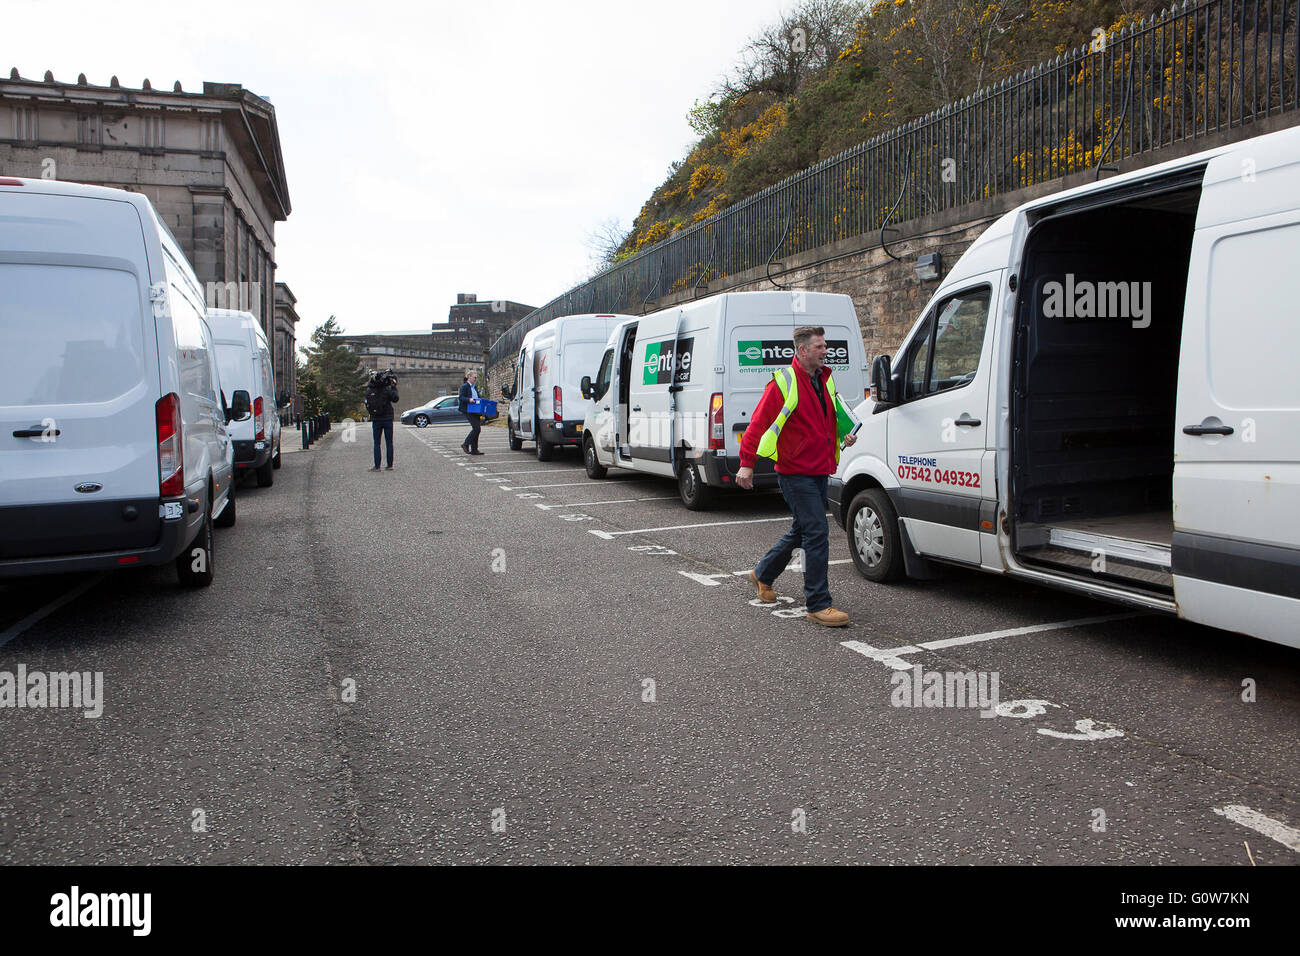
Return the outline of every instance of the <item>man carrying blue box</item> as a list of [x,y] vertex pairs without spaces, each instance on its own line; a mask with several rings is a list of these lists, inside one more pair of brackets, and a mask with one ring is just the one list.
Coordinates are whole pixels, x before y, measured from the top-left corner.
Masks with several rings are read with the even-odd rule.
[[480,401],[480,397],[475,386],[477,374],[476,370],[469,370],[466,375],[466,379],[460,387],[458,394],[458,409],[464,415],[471,425],[471,430],[461,446],[466,453],[472,455],[482,455],[478,448],[482,417],[479,413],[469,412],[470,402],[476,403]]

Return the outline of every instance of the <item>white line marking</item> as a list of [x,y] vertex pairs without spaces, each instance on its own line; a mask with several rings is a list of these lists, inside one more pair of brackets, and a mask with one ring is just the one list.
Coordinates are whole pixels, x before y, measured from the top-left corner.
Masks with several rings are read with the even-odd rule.
[[12,626],[0,635],[0,647],[4,645],[56,610],[73,600],[102,580],[107,572],[101,572],[49,604],[35,611]]
[[676,500],[679,496],[674,495],[670,496],[620,499],[560,504],[537,504],[536,507],[546,510],[574,507],[618,503],[626,503],[659,500]]
[[876,648],[858,641],[841,642],[842,646],[898,670],[909,670],[915,665],[904,660],[901,655],[918,653],[924,650],[935,650],[1010,637],[1146,616],[1146,611],[1093,617],[989,632],[961,637],[931,641],[894,648]]
[[935,650],[1015,636],[1051,630],[1069,628],[1145,616],[1144,611],[1093,617],[989,632],[961,637],[926,642],[919,644],[922,649]]
[[591,479],[582,482],[568,483],[544,484],[525,486],[514,486],[498,485],[504,490],[521,490],[537,488],[584,486],[590,486]]
[[556,474],[565,471],[575,472],[583,470],[580,468],[554,468],[550,469],[546,469],[523,471],[489,472],[492,474],[497,475],[524,474],[538,474],[543,473]]
[[914,666],[897,655],[920,652],[921,648],[910,645],[894,648],[884,649],[876,648],[859,641],[844,641],[840,645],[874,660],[878,661],[895,670],[910,670]]
[[1228,805],[1222,808],[1212,808],[1214,813],[1258,832],[1295,851],[1300,852],[1300,830],[1273,819],[1256,810],[1243,805]]
[[591,530],[588,532],[610,540],[615,536],[671,530],[678,530],[695,528],[781,521],[787,522],[791,520],[789,516],[761,519],[751,519],[668,526],[623,531],[609,532]]

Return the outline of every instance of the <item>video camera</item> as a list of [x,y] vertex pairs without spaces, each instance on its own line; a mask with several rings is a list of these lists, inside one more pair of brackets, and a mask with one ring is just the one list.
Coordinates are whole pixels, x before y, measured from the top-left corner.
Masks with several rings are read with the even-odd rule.
[[395,386],[397,383],[397,377],[391,367],[384,370],[372,371],[370,377],[370,383],[382,387]]

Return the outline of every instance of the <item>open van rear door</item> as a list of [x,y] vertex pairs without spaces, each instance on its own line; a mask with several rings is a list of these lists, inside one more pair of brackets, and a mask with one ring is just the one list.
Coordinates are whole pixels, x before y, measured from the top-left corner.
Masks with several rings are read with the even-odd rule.
[[633,456],[641,471],[673,477],[673,392],[669,390],[676,382],[676,372],[682,346],[679,335],[682,314],[680,309],[672,309],[643,318],[638,326],[631,370],[629,422],[629,442]]
[[1300,354],[1300,324],[1295,321],[1300,282],[1300,129],[1252,143],[1250,154],[1234,149],[1212,160],[1207,168],[1191,255],[1179,370],[1173,484],[1174,514],[1172,569],[1178,614],[1187,619],[1300,647],[1300,455],[1300,390],[1296,384],[1296,359]]

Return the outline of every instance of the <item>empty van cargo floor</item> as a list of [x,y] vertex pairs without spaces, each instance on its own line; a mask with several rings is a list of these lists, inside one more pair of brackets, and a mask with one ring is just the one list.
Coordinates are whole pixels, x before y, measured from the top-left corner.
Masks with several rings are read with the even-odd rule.
[[1051,527],[1056,528],[1171,547],[1172,543],[1173,523],[1171,510],[1166,509],[1142,513],[1095,517],[1083,517],[1052,521]]

